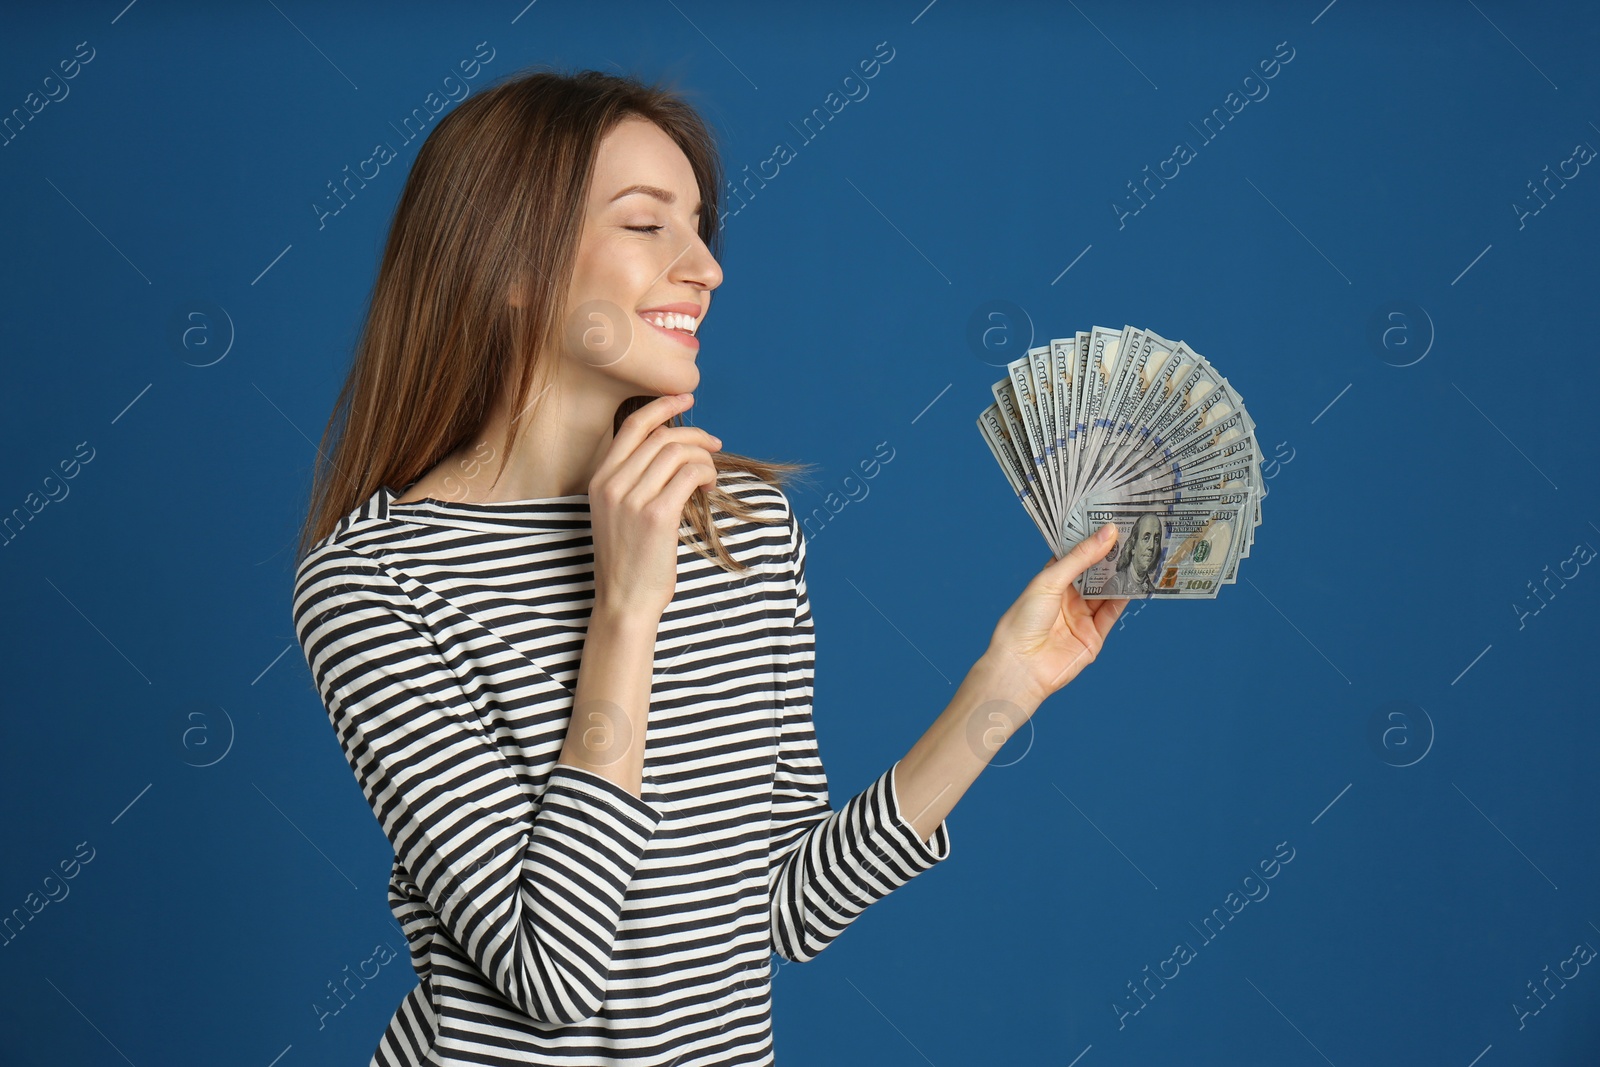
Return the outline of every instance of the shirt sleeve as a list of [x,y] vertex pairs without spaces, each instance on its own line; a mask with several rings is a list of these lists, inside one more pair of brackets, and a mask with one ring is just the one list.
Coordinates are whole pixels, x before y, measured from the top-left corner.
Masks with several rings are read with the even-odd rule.
[[805,579],[806,542],[790,508],[789,513],[789,557],[793,578],[793,614],[780,639],[782,671],[781,727],[774,793],[768,881],[771,905],[771,930],[774,949],[790,961],[805,962],[815,957],[872,904],[950,855],[949,830],[944,820],[924,842],[901,810],[895,779],[897,762],[836,812],[831,810],[826,776],[820,757],[813,724],[814,632]]
[[348,763],[393,849],[448,934],[507,1002],[537,1022],[572,1024],[594,1017],[602,1003],[625,892],[663,813],[599,774],[556,763],[540,796],[523,789],[515,768],[495,742],[421,615],[388,566],[352,548],[331,544],[311,553],[299,568],[294,604],[296,634]]

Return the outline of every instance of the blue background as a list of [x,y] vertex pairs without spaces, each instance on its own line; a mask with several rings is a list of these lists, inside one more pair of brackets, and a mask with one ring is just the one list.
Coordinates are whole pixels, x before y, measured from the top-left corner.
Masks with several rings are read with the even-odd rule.
[[[1130,609],[1098,659],[1012,739],[951,815],[952,858],[877,905],[818,960],[774,972],[778,1061],[790,1064],[1590,1064],[1600,1061],[1600,967],[1588,965],[1543,1005],[1528,988],[1600,935],[1594,654],[1600,599],[1595,413],[1600,174],[1586,165],[1535,215],[1528,184],[1600,138],[1593,10],[1478,2],[1180,5],[643,3],[639,5],[119,4],[16,9],[0,19],[0,112],[10,113],[86,40],[95,56],[0,152],[6,240],[1,514],[68,487],[0,547],[5,661],[0,912],[18,908],[85,841],[94,857],[0,952],[7,1063],[363,1064],[413,976],[384,898],[391,855],[331,732],[290,626],[293,553],[318,439],[345,371],[413,144],[320,230],[313,205],[483,40],[495,51],[473,91],[531,62],[624,71],[681,83],[717,128],[731,175],[789,141],[796,156],[727,223],[726,278],[704,331],[695,419],[745,454],[820,464],[790,495],[812,521],[808,574],[818,634],[817,724],[837,806],[904,753],[939,712],[1046,551],[973,424],[1006,357],[1082,328],[1130,323],[1190,342],[1237,385],[1272,464],[1254,552],[1218,599]],[[1294,56],[1209,145],[1191,130],[1283,42]],[[1294,856],[1212,943],[1193,929],[1283,842]],[[886,40],[894,55],[809,144],[793,128]],[[399,955],[319,1030],[315,1002],[383,943]],[[1126,186],[1181,140],[1197,155],[1136,214]],[[1142,1008],[1128,987],[1188,940],[1197,955]],[[1018,308],[996,348],[969,341],[996,301]],[[69,482],[46,481],[83,441],[94,453]],[[869,480],[844,481],[884,441],[894,454]]]

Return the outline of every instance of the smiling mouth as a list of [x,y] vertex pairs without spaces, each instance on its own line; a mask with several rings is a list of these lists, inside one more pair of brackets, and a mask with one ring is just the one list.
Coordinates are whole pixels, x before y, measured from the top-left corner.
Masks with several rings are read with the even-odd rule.
[[669,331],[684,333],[693,337],[698,327],[698,321],[693,317],[685,314],[666,312],[648,312],[640,315],[644,320],[654,326]]
[[694,331],[699,324],[687,315],[654,313],[648,316],[641,315],[641,319],[653,328],[692,348],[698,349],[699,343]]

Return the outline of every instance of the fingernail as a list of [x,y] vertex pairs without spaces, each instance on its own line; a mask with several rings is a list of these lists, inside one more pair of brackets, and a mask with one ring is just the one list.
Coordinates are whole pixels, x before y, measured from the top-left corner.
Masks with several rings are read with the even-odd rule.
[[1096,539],[1101,542],[1106,542],[1112,539],[1115,535],[1116,531],[1116,527],[1114,523],[1108,523],[1099,530],[1096,535]]

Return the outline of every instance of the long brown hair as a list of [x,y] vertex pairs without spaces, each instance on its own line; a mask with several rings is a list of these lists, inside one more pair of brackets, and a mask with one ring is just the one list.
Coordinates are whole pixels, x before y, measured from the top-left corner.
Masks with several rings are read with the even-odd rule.
[[[675,90],[591,69],[572,74],[527,67],[466,100],[438,123],[419,149],[394,215],[352,365],[324,431],[297,560],[332,532],[341,520],[385,484],[401,491],[480,431],[502,388],[514,388],[501,456],[509,456],[535,384],[534,412],[553,377],[590,180],[601,140],[619,121],[633,114],[653,122],[674,140],[692,164],[702,202],[698,232],[714,256],[721,256],[719,200],[723,172],[712,134],[697,112]],[[713,508],[747,521],[770,522],[720,487],[697,487],[684,508],[691,548],[732,572],[747,569],[726,551],[714,525]],[[811,465],[771,462],[722,451],[712,453],[719,474],[741,470],[775,484]],[[648,399],[634,397],[619,409],[618,420]],[[507,301],[513,289],[524,295],[519,307]]]

